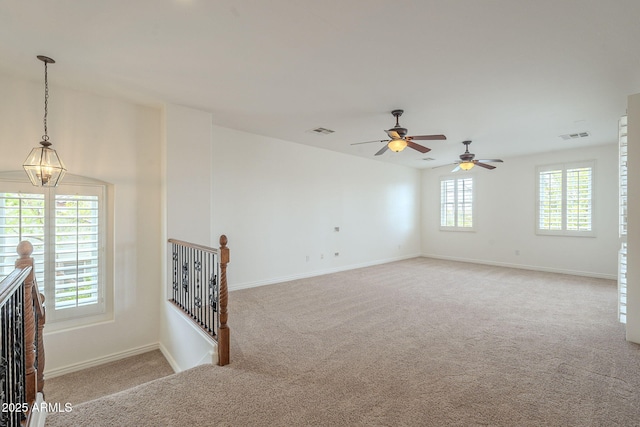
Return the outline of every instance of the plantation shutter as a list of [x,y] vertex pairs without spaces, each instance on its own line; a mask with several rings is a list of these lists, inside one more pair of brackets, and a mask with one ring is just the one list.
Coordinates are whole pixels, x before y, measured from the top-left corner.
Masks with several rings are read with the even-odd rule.
[[562,211],[563,207],[562,202],[562,180],[563,172],[560,168],[559,170],[553,170],[541,171],[539,174],[539,219],[538,228],[541,230],[562,230]]
[[35,274],[41,293],[44,282],[44,255],[45,229],[45,198],[43,194],[8,193],[0,192],[0,267],[2,276],[8,275],[15,267],[15,262],[17,258],[16,247],[21,241],[26,240],[31,242],[34,249],[32,255],[35,262]]
[[574,231],[590,231],[592,227],[591,221],[592,213],[592,167],[580,167],[582,168],[567,169],[566,176],[566,200],[567,208],[566,229]]
[[471,231],[473,224],[473,177],[466,177],[464,178],[457,178],[443,179],[440,181],[441,185],[441,218],[440,225],[443,229]]
[[[14,264],[17,257],[16,248],[20,241],[27,240],[32,243],[36,277],[40,291],[45,295],[48,320],[60,320],[105,313],[104,291],[105,283],[104,260],[104,203],[105,187],[100,185],[61,185],[54,191],[47,191],[20,183],[0,183],[0,272],[5,276],[14,269]],[[19,189],[25,191],[5,192],[7,187]]]
[[455,180],[451,179],[452,180],[445,180],[441,181],[441,226],[446,227],[455,227],[455,219],[456,221],[455,213],[456,209],[455,186]]
[[626,323],[627,309],[627,210],[628,201],[627,196],[628,170],[628,146],[627,133],[628,129],[627,116],[623,116],[619,121],[619,235],[621,242],[621,246],[619,251],[618,274],[618,314],[620,323]]
[[457,179],[457,227],[473,227],[473,179],[470,178]]
[[538,174],[537,203],[537,222],[536,229],[539,234],[549,234],[579,236],[593,236],[593,202],[594,198],[593,189],[595,161],[554,165],[537,168]]
[[99,230],[99,209],[97,196],[67,195],[55,195],[55,274],[55,309],[61,309],[98,303],[99,295],[99,273],[98,264],[100,247]]

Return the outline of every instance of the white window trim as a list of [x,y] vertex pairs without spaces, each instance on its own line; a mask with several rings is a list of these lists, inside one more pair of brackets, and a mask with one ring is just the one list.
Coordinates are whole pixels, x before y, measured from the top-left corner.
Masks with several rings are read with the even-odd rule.
[[[568,162],[537,166],[535,178],[535,192],[536,196],[535,205],[535,233],[538,235],[580,237],[596,237],[596,232],[595,221],[596,215],[595,211],[596,199],[596,160],[585,160],[587,161]],[[566,217],[567,217],[566,204],[566,171],[569,169],[582,168],[585,167],[591,167],[591,230],[583,231],[567,230]],[[550,230],[540,229],[540,173],[553,170],[562,170],[563,176],[562,187],[562,228],[559,230]]]
[[[113,186],[101,181],[68,173],[57,191],[60,194],[73,194],[88,193],[86,188],[92,188],[94,193],[101,192],[99,196],[101,201],[99,220],[102,225],[100,233],[101,242],[100,247],[101,264],[99,273],[102,285],[99,289],[99,303],[92,309],[73,308],[73,313],[64,309],[58,311],[48,308],[45,300],[45,307],[47,311],[47,330],[50,332],[113,320],[113,257],[108,255],[113,253],[113,240],[112,236],[113,222],[109,213],[113,211]],[[23,171],[13,171],[9,172],[0,172],[0,191],[7,192],[39,193],[45,194],[45,198],[55,197],[56,189],[44,188],[32,186]],[[41,290],[45,284],[38,283]],[[48,214],[53,214],[50,209]]]
[[[440,231],[476,232],[477,217],[476,210],[477,212],[476,195],[476,181],[473,175],[467,173],[463,174],[441,176],[438,182],[439,184],[440,209],[439,226]],[[454,186],[456,194],[455,198],[456,200],[456,206],[454,216],[457,225],[457,185],[458,181],[464,179],[471,179],[473,184],[472,185],[472,227],[465,227],[456,225],[454,226],[450,226],[442,225],[442,182],[452,180],[455,182]]]

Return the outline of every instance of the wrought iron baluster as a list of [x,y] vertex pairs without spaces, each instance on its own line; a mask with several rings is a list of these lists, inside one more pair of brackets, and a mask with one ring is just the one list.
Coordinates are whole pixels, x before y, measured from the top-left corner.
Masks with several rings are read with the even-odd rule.
[[200,279],[202,268],[202,255],[200,251],[196,251],[198,252],[194,252],[194,259],[193,263],[194,275],[194,280],[193,307],[193,311],[194,317],[197,322],[201,324],[201,312],[200,283]]
[[205,262],[201,277],[202,279],[201,293],[202,305],[202,324],[205,329],[210,332],[209,325],[209,312],[207,302],[207,297],[208,279],[207,281],[211,260],[211,254],[206,254],[205,257],[206,262]]
[[178,249],[177,244],[173,243],[172,246],[172,297],[175,302],[178,297],[178,291],[179,287],[178,282]]
[[201,269],[199,273],[198,287],[199,321],[201,327],[207,329],[206,308],[206,302],[204,298],[203,291],[206,287],[206,275],[207,267],[209,260],[209,254],[200,252],[201,262]]
[[[228,328],[226,324],[226,309],[224,323],[221,316],[220,283],[222,258],[228,264],[228,248],[226,248],[226,236],[221,236],[219,250],[171,239],[169,243],[173,244],[172,261],[173,283],[171,283],[173,291],[173,303],[180,308],[205,331],[218,341],[222,325],[225,330],[224,341],[221,345],[221,353],[224,357],[219,360],[221,364],[228,364]],[[225,282],[225,296],[229,294]]]
[[[194,284],[195,286],[195,273],[194,269],[190,269],[189,295],[188,296],[189,312],[192,318],[194,317],[193,312],[194,314],[193,307],[193,296],[195,293]],[[189,252],[189,266],[191,266],[194,259],[194,249],[190,247]]]
[[[21,284],[6,301],[0,312],[2,343],[0,362],[2,373],[0,381],[0,394],[2,398],[2,403],[21,404],[26,402],[26,392],[25,388],[26,372],[24,360],[25,352],[23,314],[24,310],[24,284]],[[13,426],[20,426],[21,422],[25,419],[25,415],[21,411],[9,410],[0,414],[0,425]]]

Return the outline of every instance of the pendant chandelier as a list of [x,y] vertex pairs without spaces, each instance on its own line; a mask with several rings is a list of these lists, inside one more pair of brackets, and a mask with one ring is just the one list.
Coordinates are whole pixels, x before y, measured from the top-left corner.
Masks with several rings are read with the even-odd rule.
[[66,172],[64,164],[54,149],[50,148],[51,144],[47,131],[48,101],[49,96],[48,91],[48,86],[47,65],[55,63],[54,59],[40,55],[36,57],[44,62],[45,72],[44,122],[44,132],[40,146],[33,148],[24,163],[23,166],[31,182],[34,186],[47,187],[55,187],[60,183]]

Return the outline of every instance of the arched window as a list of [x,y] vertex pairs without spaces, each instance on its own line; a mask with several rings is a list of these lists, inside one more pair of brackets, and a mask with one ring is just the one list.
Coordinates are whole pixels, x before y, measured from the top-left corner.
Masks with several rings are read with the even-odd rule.
[[70,175],[66,176],[64,182],[55,188],[43,188],[31,186],[23,172],[2,172],[0,176],[0,268],[3,276],[13,270],[16,257],[16,247],[21,240],[32,242],[37,282],[40,290],[45,296],[48,323],[81,317],[105,315],[107,311],[106,297],[107,287],[106,256],[107,234],[107,184],[96,180]]

